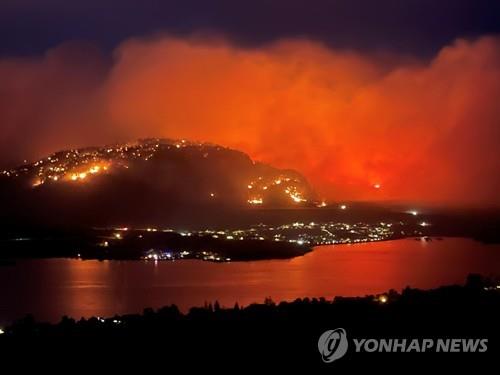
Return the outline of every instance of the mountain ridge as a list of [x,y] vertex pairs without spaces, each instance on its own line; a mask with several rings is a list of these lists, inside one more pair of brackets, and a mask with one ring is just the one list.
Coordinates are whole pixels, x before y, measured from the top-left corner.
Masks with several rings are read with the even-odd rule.
[[172,139],[148,138],[132,142],[57,151],[36,161],[8,170],[2,171],[0,175],[0,203],[7,209],[3,212],[14,217],[26,218],[32,216],[42,220],[52,220],[55,215],[67,220],[96,225],[139,221],[158,220],[183,210],[196,212],[202,210],[213,211],[264,208],[289,208],[315,206],[319,204],[313,189],[301,174],[293,170],[276,168],[270,165],[255,161],[243,152],[213,144]]

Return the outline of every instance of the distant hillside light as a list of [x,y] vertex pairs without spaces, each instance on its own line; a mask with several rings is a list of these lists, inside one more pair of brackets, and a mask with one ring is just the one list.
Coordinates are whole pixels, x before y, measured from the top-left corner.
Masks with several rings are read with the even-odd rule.
[[347,205],[343,204],[342,204],[338,207],[342,210],[346,210],[347,209]]
[[388,297],[385,295],[380,295],[378,299],[380,303],[384,304],[388,302]]
[[376,189],[380,189],[381,188],[381,184],[379,183],[377,183],[372,186]]

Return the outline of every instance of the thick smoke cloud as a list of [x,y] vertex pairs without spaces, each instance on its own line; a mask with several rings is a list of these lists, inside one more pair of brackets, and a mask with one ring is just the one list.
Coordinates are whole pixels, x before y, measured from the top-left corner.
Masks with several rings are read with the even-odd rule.
[[115,51],[113,61],[109,62],[89,46],[63,45],[36,59],[5,59],[0,62],[0,153],[4,164],[17,158],[32,158],[59,148],[153,136],[194,139],[218,143],[246,151],[253,157],[280,167],[294,168],[304,173],[324,196],[331,199],[377,199],[408,200],[457,204],[499,204],[500,158],[500,108],[497,104],[500,93],[500,39],[484,37],[474,41],[458,40],[443,49],[429,62],[393,55],[366,54],[336,50],[306,40],[284,40],[265,47],[253,48],[236,47],[222,40],[160,37],[153,39],[131,39],[121,44]]

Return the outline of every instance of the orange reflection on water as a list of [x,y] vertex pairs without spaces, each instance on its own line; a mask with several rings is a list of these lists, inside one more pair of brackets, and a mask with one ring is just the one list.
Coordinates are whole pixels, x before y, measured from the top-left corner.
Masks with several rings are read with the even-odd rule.
[[112,316],[116,314],[140,312],[146,307],[158,308],[173,303],[185,311],[194,306],[200,306],[207,302],[219,301],[223,306],[233,306],[236,301],[241,305],[264,301],[267,296],[277,301],[308,297],[360,296],[385,292],[392,288],[398,290],[408,286],[426,289],[446,284],[463,283],[469,273],[480,273],[486,276],[498,275],[500,268],[500,245],[485,245],[466,239],[450,239],[429,242],[410,239],[403,240],[350,245],[340,245],[320,247],[302,257],[292,259],[249,262],[214,263],[192,260],[171,262],[113,261],[86,261],[66,259],[55,259],[20,261],[15,267],[3,267],[0,271],[0,322],[32,313],[39,319],[57,321],[63,314],[77,318],[84,316]]
[[88,316],[89,312],[109,310],[110,301],[114,301],[109,289],[113,287],[109,261],[93,261],[73,260],[69,261],[65,260],[53,260],[59,263],[56,272],[62,273],[62,281],[59,287],[63,295],[61,299],[61,303],[68,315],[78,318],[82,316]]

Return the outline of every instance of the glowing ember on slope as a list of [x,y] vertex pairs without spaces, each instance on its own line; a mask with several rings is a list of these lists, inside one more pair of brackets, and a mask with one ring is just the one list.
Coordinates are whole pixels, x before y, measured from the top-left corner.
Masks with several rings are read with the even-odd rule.
[[96,164],[86,168],[86,169],[78,171],[76,171],[70,174],[66,175],[66,180],[75,181],[81,181],[85,180],[91,175],[95,175],[108,170],[110,164],[108,163],[99,163],[101,164]]
[[248,203],[254,205],[259,205],[263,204],[263,199],[261,198],[253,198],[248,200]]
[[[146,161],[153,157],[158,150],[161,141],[166,148],[170,148],[174,144],[166,140],[150,139],[148,140],[141,140],[135,143],[101,147],[92,147],[80,149],[75,149],[57,152],[45,158],[30,164],[26,164],[15,169],[3,171],[2,174],[12,178],[23,176],[33,176],[34,178],[30,184],[35,187],[50,181],[82,181],[87,179],[92,175],[96,175],[109,170],[112,163],[118,167],[129,168],[129,161],[138,160],[142,160]],[[179,146],[184,147],[195,144],[184,141]]]
[[298,190],[294,187],[290,187],[290,188],[285,189],[285,193],[289,195],[293,202],[298,203],[302,202],[306,202],[307,200],[304,198],[303,197],[301,193],[297,191]]
[[[260,176],[256,179],[250,182],[247,186],[249,190],[253,190],[252,194],[249,194],[248,203],[254,205],[263,204],[267,193],[280,195],[283,194],[287,197],[294,203],[302,203],[307,202],[305,189],[301,180],[295,177],[292,177],[288,175],[278,175],[270,179]],[[262,190],[261,196],[255,196],[255,190]]]
[[304,202],[307,200],[303,198],[298,194],[296,193],[291,193],[290,196],[293,201],[297,203]]

